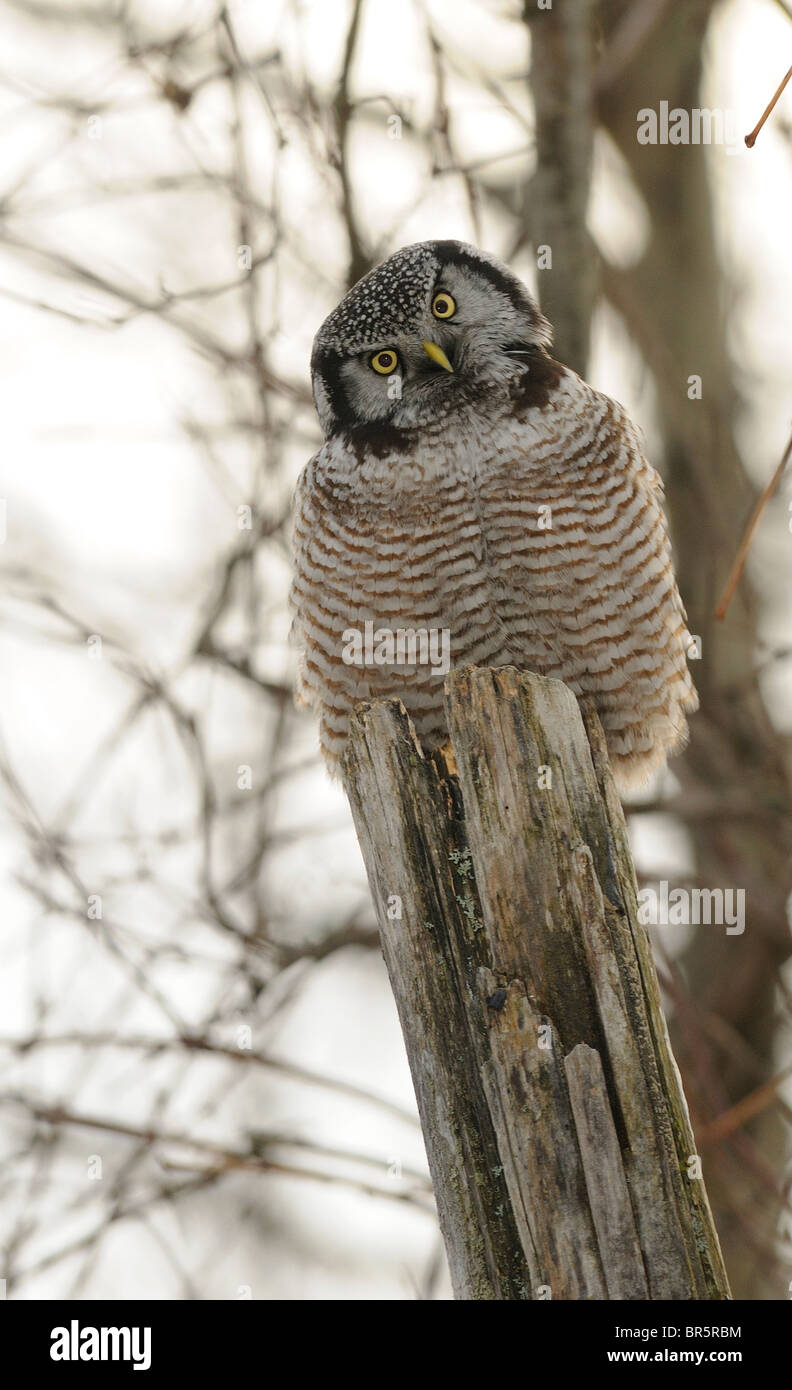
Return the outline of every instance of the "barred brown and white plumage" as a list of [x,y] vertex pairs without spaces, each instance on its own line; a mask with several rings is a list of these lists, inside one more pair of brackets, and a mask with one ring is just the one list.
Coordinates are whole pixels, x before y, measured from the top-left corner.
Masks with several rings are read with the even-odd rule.
[[[550,328],[522,283],[494,259],[460,242],[429,242],[402,249],[352,289],[317,334],[312,361],[315,402],[327,440],[300,475],[293,536],[295,633],[302,650],[298,697],[319,712],[321,748],[332,765],[344,750],[350,712],[360,700],[389,694],[401,697],[426,748],[445,741],[442,663],[420,651],[388,648],[387,634],[402,630],[450,635],[450,664],[512,665],[558,678],[595,701],[621,788],[643,779],[687,737],[686,712],[698,707],[686,660],[690,639],[672,565],[658,476],[644,458],[639,437],[622,408],[549,357]],[[354,633],[378,635],[388,664],[352,661]]]

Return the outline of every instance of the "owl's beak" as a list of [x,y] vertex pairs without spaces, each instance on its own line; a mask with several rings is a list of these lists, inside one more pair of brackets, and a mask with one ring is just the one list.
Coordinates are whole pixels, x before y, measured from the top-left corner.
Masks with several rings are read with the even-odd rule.
[[430,340],[422,340],[422,346],[431,359],[447,371],[453,374],[454,370],[447,356],[441,347],[436,343]]

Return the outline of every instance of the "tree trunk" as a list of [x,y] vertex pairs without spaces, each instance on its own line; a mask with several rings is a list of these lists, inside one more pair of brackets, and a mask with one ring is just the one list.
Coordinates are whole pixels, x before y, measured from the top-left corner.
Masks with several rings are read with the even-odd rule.
[[681,1088],[670,1050],[646,928],[638,922],[635,884],[626,831],[598,720],[559,682],[514,670],[465,668],[449,675],[446,710],[457,777],[439,755],[426,759],[398,700],[361,705],[354,718],[343,774],[363,852],[411,1067],[455,1295],[463,1299],[720,1299],[730,1297]]
[[539,286],[541,306],[554,328],[554,354],[579,374],[585,374],[589,350],[590,323],[597,289],[596,262],[592,255],[587,223],[593,141],[592,90],[594,41],[592,0],[569,0],[551,9],[539,9],[534,0],[524,0],[523,15],[531,36],[531,86],[535,108],[537,166],[531,181],[532,228],[537,248],[545,248],[539,259]]
[[[629,271],[603,267],[604,288],[653,372],[666,448],[664,472],[679,582],[692,632],[701,637],[703,654],[694,671],[702,709],[691,721],[691,746],[674,766],[684,790],[672,807],[685,822],[693,845],[698,883],[744,888],[748,907],[746,933],[727,939],[706,930],[698,931],[683,960],[692,1002],[688,1019],[675,1036],[695,1115],[703,1127],[773,1074],[779,973],[792,948],[787,906],[792,880],[792,784],[789,743],[770,724],[756,679],[757,609],[747,577],[740,586],[725,624],[716,623],[713,615],[754,498],[736,447],[733,426],[744,382],[728,357],[723,306],[727,290],[718,258],[706,147],[637,144],[637,112],[663,101],[688,111],[701,104],[702,56],[716,0],[689,0],[666,8],[659,25],[598,98],[598,116],[621,151],[649,213],[651,232],[642,261]],[[787,1290],[773,1266],[780,1189],[773,1176],[783,1164],[784,1132],[779,1112],[770,1108],[750,1125],[751,1143],[743,1129],[706,1154],[710,1188],[736,1298],[776,1298]],[[632,0],[606,0],[600,7],[608,44],[632,9]],[[688,374],[702,377],[702,400],[687,399]],[[688,818],[688,809],[710,804],[712,815]]]

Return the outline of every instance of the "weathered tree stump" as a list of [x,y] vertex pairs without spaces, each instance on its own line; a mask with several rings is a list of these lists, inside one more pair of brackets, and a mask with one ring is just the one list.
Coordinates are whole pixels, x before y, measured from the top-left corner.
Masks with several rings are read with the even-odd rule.
[[385,956],[406,1043],[455,1295],[461,1299],[724,1299],[729,1291],[676,1066],[671,1054],[647,930],[638,920],[635,878],[624,821],[598,720],[562,683],[514,670],[465,668],[449,675],[446,698],[456,777],[440,755],[424,757],[401,702],[379,701],[357,708],[343,773],[376,906]]

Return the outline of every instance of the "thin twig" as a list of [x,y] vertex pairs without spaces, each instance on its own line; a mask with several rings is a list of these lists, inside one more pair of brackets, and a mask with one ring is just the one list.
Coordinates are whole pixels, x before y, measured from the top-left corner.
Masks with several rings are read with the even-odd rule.
[[756,125],[750,133],[745,136],[745,143],[748,148],[752,148],[763,126],[777,103],[787,84],[792,76],[792,65],[782,80],[770,102],[768,104]]
[[715,616],[719,621],[724,619],[734,593],[743,571],[752,539],[765,508],[777,490],[786,467],[792,455],[792,438],[791,436],[783,456],[773,476],[758,500],[744,536],[720,601],[715,611]]

